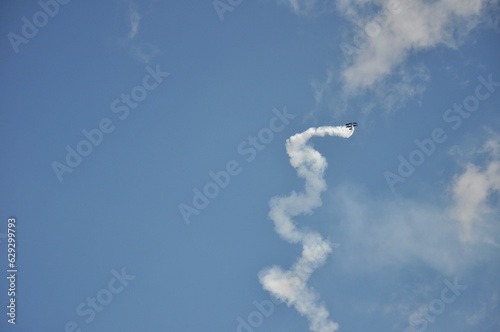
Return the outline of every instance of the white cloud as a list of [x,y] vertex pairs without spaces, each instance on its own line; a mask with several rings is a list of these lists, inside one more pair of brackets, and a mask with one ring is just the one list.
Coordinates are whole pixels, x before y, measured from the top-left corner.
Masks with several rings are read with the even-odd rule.
[[[500,192],[500,163],[495,148],[500,142],[497,138],[490,138],[484,146],[490,147],[486,160],[476,164],[470,163],[456,176],[451,178],[448,186],[435,188],[445,190],[440,200],[420,201],[395,197],[382,198],[371,195],[362,188],[350,185],[339,186],[332,194],[331,207],[341,222],[333,226],[335,236],[343,245],[338,249],[346,253],[338,256],[338,262],[346,272],[363,272],[381,270],[388,268],[398,269],[407,266],[423,265],[446,275],[456,274],[494,256],[498,258],[498,244],[500,240],[499,200]],[[482,145],[477,151],[486,151]]]
[[453,204],[450,210],[451,217],[459,222],[460,230],[460,240],[464,242],[480,242],[489,243],[499,247],[497,242],[492,237],[489,220],[495,217],[498,202],[494,205],[488,202],[488,198],[492,197],[500,191],[500,160],[498,154],[499,152],[500,140],[499,136],[495,136],[486,142],[479,152],[488,152],[492,158],[481,168],[471,163],[467,164],[464,172],[455,178],[452,185],[451,190],[453,197]]
[[[370,103],[357,108],[367,112],[378,105],[389,113],[405,105],[407,101],[418,99],[423,93],[430,76],[428,72],[421,72],[426,64],[419,64],[415,67],[408,67],[406,64],[411,55],[440,46],[457,48],[464,43],[472,30],[482,23],[489,28],[498,29],[498,17],[493,13],[498,10],[498,0],[432,0],[425,1],[403,0],[277,0],[288,5],[296,14],[303,15],[322,11],[333,6],[353,25],[351,36],[343,41],[339,46],[347,61],[339,72],[333,72],[330,66],[327,70],[327,79],[323,82],[314,79],[311,84],[313,89],[316,105],[324,104],[336,112],[340,109],[346,109],[347,102],[354,96],[368,91],[373,94]],[[337,84],[343,88],[341,94],[333,91]]]
[[[328,66],[326,78],[323,82],[316,80],[311,81],[317,109],[320,104],[343,114],[351,97],[367,92],[371,94],[368,104],[356,107],[366,113],[377,106],[389,113],[406,105],[409,100],[418,100],[423,94],[431,77],[424,64],[408,65],[412,55],[440,46],[451,48],[457,48],[465,42],[473,29],[482,23],[489,28],[498,28],[498,18],[492,13],[498,6],[494,0],[472,0],[468,1],[454,0],[415,1],[411,0],[339,0],[335,1],[293,0],[277,0],[281,3],[286,3],[296,14],[307,14],[321,7],[331,7],[335,2],[337,12],[344,16],[353,26],[350,37],[345,38],[339,46],[339,52],[344,54],[345,61],[342,65]],[[336,86],[341,86],[341,91],[335,92]]]
[[482,20],[481,16],[492,0],[472,0],[468,1],[450,0],[421,1],[399,0],[382,0],[375,2],[379,6],[377,15],[373,17],[373,2],[362,0],[342,0],[337,2],[338,9],[354,24],[363,30],[370,31],[365,35],[367,42],[363,48],[358,48],[358,54],[354,56],[353,63],[347,66],[342,73],[342,78],[346,93],[355,93],[365,88],[369,88],[389,75],[408,58],[411,53],[417,52],[441,45],[454,48],[461,44],[470,31]]

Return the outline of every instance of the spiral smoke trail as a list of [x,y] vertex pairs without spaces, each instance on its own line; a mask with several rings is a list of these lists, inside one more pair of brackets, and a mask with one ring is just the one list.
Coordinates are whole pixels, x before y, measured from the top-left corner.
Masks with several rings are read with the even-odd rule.
[[269,217],[274,221],[276,231],[283,239],[291,243],[301,243],[303,248],[302,254],[287,272],[277,265],[259,271],[259,279],[264,289],[282,301],[286,302],[288,306],[293,305],[300,314],[306,316],[310,323],[310,330],[316,332],[334,332],[340,326],[329,318],[329,313],[325,306],[319,302],[319,297],[314,289],[307,286],[307,281],[314,270],[323,265],[332,248],[329,242],[316,232],[298,229],[291,218],[303,214],[310,214],[316,208],[322,205],[320,194],[326,190],[326,183],[323,177],[327,164],[326,159],[308,143],[310,138],[316,136],[336,136],[346,138],[350,137],[354,131],[342,126],[336,127],[326,127],[310,128],[304,132],[292,136],[286,142],[286,149],[289,156],[291,165],[297,170],[298,176],[305,179],[305,191],[300,193],[293,192],[287,197],[271,197]]

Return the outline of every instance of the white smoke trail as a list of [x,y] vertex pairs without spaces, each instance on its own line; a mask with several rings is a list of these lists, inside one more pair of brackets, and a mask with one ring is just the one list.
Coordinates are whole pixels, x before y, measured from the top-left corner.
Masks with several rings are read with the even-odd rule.
[[311,231],[298,229],[291,218],[301,214],[310,214],[314,208],[320,207],[322,203],[320,195],[326,188],[326,183],[323,176],[327,163],[325,158],[308,144],[309,139],[314,136],[336,136],[346,138],[350,137],[354,131],[342,126],[338,127],[328,127],[310,128],[304,132],[290,137],[286,142],[286,148],[292,166],[297,169],[298,176],[305,179],[305,191],[301,193],[292,192],[288,197],[273,197],[270,201],[270,209],[269,216],[274,222],[277,233],[285,240],[291,243],[302,243],[303,249],[302,254],[288,272],[277,266],[267,268],[259,272],[259,278],[263,288],[282,301],[286,302],[288,306],[293,305],[300,314],[306,316],[310,322],[310,330],[316,332],[335,332],[340,325],[330,320],[328,310],[320,303],[317,293],[311,288],[307,286],[307,281],[314,270],[324,264],[327,256],[332,250],[330,243],[318,233]]

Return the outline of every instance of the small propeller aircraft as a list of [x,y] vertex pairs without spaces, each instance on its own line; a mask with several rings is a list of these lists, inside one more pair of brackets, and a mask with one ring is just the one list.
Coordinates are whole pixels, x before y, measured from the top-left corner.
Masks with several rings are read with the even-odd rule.
[[357,122],[350,122],[344,125],[346,126],[346,127],[352,131],[354,128],[355,127],[358,125]]

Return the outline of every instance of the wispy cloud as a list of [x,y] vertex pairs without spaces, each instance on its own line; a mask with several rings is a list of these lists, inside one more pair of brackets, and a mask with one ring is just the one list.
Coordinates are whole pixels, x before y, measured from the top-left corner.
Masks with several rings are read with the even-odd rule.
[[498,326],[500,322],[498,315],[495,315],[495,311],[498,307],[499,299],[499,289],[493,291],[489,299],[487,299],[481,303],[481,306],[471,313],[468,313],[466,317],[466,322],[469,326],[473,326],[475,327],[479,325],[485,321],[488,317],[495,316]]
[[351,33],[339,46],[339,53],[350,52],[344,64],[334,64],[335,70],[328,64],[325,81],[314,79],[311,83],[314,94],[316,108],[321,104],[337,111],[352,98],[361,94],[368,94],[371,101],[359,108],[367,112],[377,106],[390,113],[406,105],[407,101],[418,100],[426,89],[427,82],[432,78],[423,63],[408,65],[409,56],[441,46],[456,49],[468,40],[471,31],[481,24],[489,28],[498,28],[498,20],[492,12],[498,12],[498,3],[494,0],[476,0],[464,1],[444,0],[422,1],[400,0],[378,0],[374,1],[360,0],[319,1],[311,0],[277,0],[281,3],[286,3],[296,14],[307,14],[313,11],[319,11],[318,7],[336,6],[337,11],[352,25]]
[[317,1],[315,0],[278,0],[279,3],[282,3],[288,5],[295,13],[300,14],[305,14],[311,11],[315,6]]
[[[500,226],[499,222],[500,208],[499,202],[500,190],[500,161],[493,148],[489,148],[486,161],[469,163],[456,176],[449,179],[449,183],[440,188],[445,191],[440,198],[427,201],[423,200],[406,199],[399,197],[375,197],[362,188],[351,185],[340,186],[334,191],[329,205],[341,221],[335,228],[337,237],[344,238],[341,249],[350,255],[340,255],[338,261],[345,271],[357,273],[391,268],[396,269],[417,264],[436,270],[445,275],[456,274],[481,262],[498,256],[498,243],[500,239]],[[477,151],[483,151],[485,146],[496,147],[499,141],[493,136],[487,140],[484,146],[479,147]]]
[[451,190],[453,197],[453,204],[450,210],[451,217],[459,222],[460,230],[460,240],[464,242],[482,242],[492,244],[499,247],[498,242],[493,238],[488,220],[496,215],[499,201],[496,195],[495,204],[488,200],[500,192],[500,161],[499,157],[500,135],[495,135],[486,142],[477,152],[482,154],[487,153],[490,157],[486,164],[480,167],[470,162],[466,164],[464,172],[454,178]]
[[401,198],[377,198],[367,192],[361,187],[350,185],[345,185],[335,188],[330,205],[335,211],[341,222],[335,228],[335,235],[343,239],[343,246],[339,249],[347,255],[339,255],[338,262],[345,273],[368,273],[390,269],[396,270],[411,265],[420,264],[432,268],[445,274],[449,274],[461,269],[467,264],[469,257],[462,255],[464,251],[458,240],[457,229],[450,219],[446,217],[441,207],[429,203],[417,202]]
[[401,67],[392,74],[393,80],[393,84],[376,84],[373,88],[372,92],[375,98],[376,105],[382,108],[384,113],[390,113],[405,106],[407,102],[411,100],[420,102],[420,98],[421,98],[426,89],[426,85],[431,79],[430,74],[426,66],[422,64],[409,68]]
[[[132,0],[125,0],[124,2],[126,6],[126,18],[128,25],[128,32],[126,38],[122,38],[120,42],[127,50],[134,59],[144,64],[150,64],[152,60],[159,52],[158,47],[150,43],[146,42],[141,37],[141,24],[144,14],[144,10],[139,10],[136,2]],[[151,6],[152,2],[146,2],[147,6]],[[151,11],[150,7],[146,12]]]
[[[410,102],[420,102],[423,95],[426,90],[426,85],[431,79],[429,71],[422,63],[411,68],[400,67],[392,73],[385,83],[379,83],[374,85],[369,91],[365,91],[364,98],[358,98],[355,103],[356,111],[363,115],[369,114],[375,109],[380,110],[385,115],[390,114],[405,106]],[[315,105],[313,110],[310,115],[312,115],[318,110],[329,109],[334,118],[338,118],[353,110],[353,104],[351,96],[345,94],[337,88],[342,84],[341,79],[341,72],[329,66],[324,80],[312,80],[311,85],[315,101]]]
[[133,40],[137,35],[139,31],[139,27],[141,19],[141,17],[134,3],[130,1],[129,5],[128,16],[130,25],[130,29],[128,34],[128,38],[129,40]]
[[316,104],[319,104],[323,102],[325,93],[327,93],[332,87],[333,82],[334,84],[334,73],[335,75],[333,68],[329,68],[327,71],[327,75],[326,79],[322,82],[317,80],[313,80],[311,83],[314,92],[314,96]]
[[135,59],[144,64],[150,64],[152,59],[157,55],[159,54],[159,49],[155,45],[144,43],[136,43],[134,44],[129,44],[128,48],[130,53]]
[[[342,75],[345,90],[349,93],[354,93],[361,89],[368,88],[389,75],[395,68],[403,63],[412,52],[417,52],[441,45],[454,48],[460,45],[468,34],[482,19],[482,15],[487,7],[493,1],[489,0],[455,1],[449,0],[424,1],[382,0],[376,2],[380,11],[394,6],[394,1],[398,2],[401,8],[394,14],[390,15],[387,21],[382,24],[378,23],[381,28],[377,35],[369,39],[366,47],[359,50],[359,54],[354,58],[353,63],[344,69]],[[372,2],[356,0],[340,0],[337,4],[340,11],[355,25],[363,30],[373,16],[368,9],[374,7]]]

